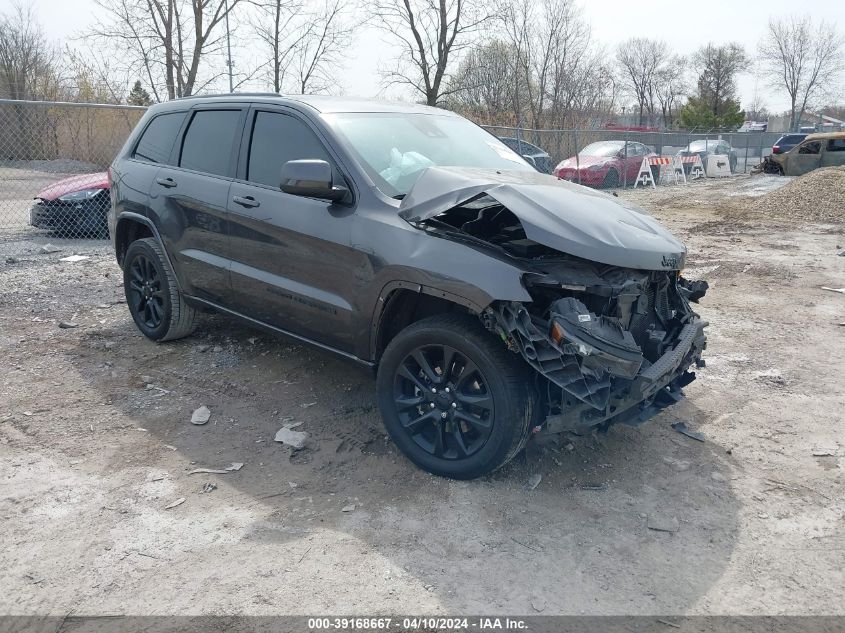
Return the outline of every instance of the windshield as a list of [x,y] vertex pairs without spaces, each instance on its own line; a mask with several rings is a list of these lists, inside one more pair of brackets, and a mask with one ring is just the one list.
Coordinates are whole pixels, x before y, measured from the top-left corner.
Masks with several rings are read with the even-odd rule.
[[624,146],[624,142],[597,142],[587,146],[581,151],[581,155],[589,156],[612,157],[616,155]]
[[697,152],[700,151],[706,151],[708,148],[713,149],[718,145],[719,141],[711,140],[700,140],[694,141],[689,145],[689,151]]
[[408,193],[424,169],[430,166],[470,167],[509,170],[533,171],[533,167],[499,140],[479,127],[465,119],[453,116],[395,112],[383,113],[345,113],[326,115],[325,119],[346,143],[381,190],[389,196],[400,197]]

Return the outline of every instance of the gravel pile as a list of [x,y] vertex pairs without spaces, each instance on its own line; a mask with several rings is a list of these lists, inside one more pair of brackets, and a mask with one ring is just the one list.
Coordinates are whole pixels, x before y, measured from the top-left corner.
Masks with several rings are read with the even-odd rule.
[[751,211],[772,217],[811,222],[845,222],[845,166],[821,168],[797,178],[788,184],[757,199],[750,206]]

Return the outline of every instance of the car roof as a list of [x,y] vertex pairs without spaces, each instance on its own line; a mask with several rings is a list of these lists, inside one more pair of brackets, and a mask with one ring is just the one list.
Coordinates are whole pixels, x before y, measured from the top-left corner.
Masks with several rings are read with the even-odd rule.
[[335,113],[342,112],[349,113],[400,112],[436,115],[459,116],[451,112],[438,108],[417,104],[349,97],[318,95],[282,95],[274,93],[234,93],[180,98],[153,106],[158,110],[183,109],[210,103],[241,103],[245,102],[299,106],[306,106],[320,113]]
[[845,132],[827,132],[825,133],[813,133],[806,136],[805,140],[832,139],[845,139]]

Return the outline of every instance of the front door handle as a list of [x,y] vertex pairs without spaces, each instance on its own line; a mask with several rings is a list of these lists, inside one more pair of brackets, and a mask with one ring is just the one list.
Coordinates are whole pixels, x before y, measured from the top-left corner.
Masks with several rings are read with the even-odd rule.
[[260,202],[251,196],[234,196],[232,200],[237,204],[249,208],[260,207]]
[[160,178],[156,178],[156,182],[163,187],[168,188],[176,187],[177,183],[171,178],[164,178],[158,177]]

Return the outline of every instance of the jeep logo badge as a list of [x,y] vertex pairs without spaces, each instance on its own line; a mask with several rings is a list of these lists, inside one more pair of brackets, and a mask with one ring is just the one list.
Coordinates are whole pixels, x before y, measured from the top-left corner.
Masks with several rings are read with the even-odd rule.
[[671,268],[673,269],[677,268],[678,261],[677,257],[664,255],[661,262],[661,265],[667,268]]

